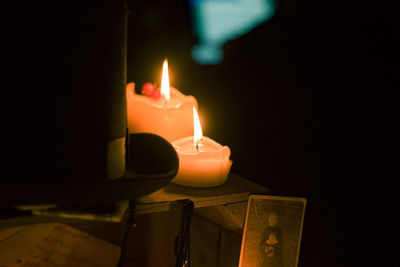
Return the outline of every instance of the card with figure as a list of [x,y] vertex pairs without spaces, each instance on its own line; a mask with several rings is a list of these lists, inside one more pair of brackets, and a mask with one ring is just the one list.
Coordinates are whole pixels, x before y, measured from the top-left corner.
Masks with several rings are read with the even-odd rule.
[[306,202],[304,198],[276,196],[253,194],[249,197],[242,239],[242,244],[239,265],[241,267],[259,266],[260,267],[296,267],[298,263],[299,254]]

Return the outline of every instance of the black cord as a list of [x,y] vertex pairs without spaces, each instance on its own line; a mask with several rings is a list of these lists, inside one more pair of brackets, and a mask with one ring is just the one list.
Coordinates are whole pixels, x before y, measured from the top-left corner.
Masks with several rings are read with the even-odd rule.
[[191,224],[194,206],[193,202],[189,200],[182,200],[184,207],[182,216],[181,231],[179,241],[179,247],[176,264],[176,267],[191,267],[191,244],[190,240]]
[[128,218],[126,224],[127,224],[125,233],[123,241],[121,247],[121,251],[119,261],[117,267],[122,267],[124,263],[126,260],[126,256],[128,244],[128,239],[130,231],[131,233],[132,228],[136,226],[136,221],[134,217],[136,209],[136,207],[135,202],[131,200],[132,201],[129,201],[128,211],[127,209],[128,214]]

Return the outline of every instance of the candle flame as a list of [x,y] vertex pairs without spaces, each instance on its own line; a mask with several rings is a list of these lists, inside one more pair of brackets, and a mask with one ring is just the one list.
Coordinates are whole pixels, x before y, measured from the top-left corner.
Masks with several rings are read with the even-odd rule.
[[170,98],[170,88],[168,70],[168,62],[166,58],[163,63],[162,77],[161,84],[161,95],[168,101]]
[[200,143],[203,137],[202,129],[201,126],[197,111],[196,110],[196,109],[193,105],[193,112],[194,130],[194,144],[197,145]]

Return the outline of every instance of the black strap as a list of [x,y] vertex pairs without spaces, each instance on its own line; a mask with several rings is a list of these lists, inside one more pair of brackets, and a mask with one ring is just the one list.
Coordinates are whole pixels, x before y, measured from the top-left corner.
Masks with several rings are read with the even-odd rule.
[[189,200],[183,200],[183,210],[181,226],[181,231],[179,241],[179,248],[177,252],[177,256],[176,267],[191,267],[191,244],[190,240],[191,224],[194,206],[193,202]]
[[136,221],[134,215],[135,215],[136,207],[135,202],[131,200],[130,202],[129,200],[129,205],[127,210],[128,216],[126,229],[123,241],[121,247],[121,251],[119,261],[117,267],[122,267],[126,259],[126,256],[128,244],[128,238],[132,228],[136,226]]

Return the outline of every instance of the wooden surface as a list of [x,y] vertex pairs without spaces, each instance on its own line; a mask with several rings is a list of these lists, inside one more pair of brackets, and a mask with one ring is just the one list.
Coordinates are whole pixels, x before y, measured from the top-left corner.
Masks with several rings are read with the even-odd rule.
[[[137,199],[136,214],[141,214],[176,210],[182,208],[182,200],[189,199],[194,202],[195,208],[201,212],[201,210],[196,208],[213,207],[230,204],[247,202],[249,193],[253,193],[268,192],[268,189],[243,178],[233,173],[230,173],[227,182],[221,186],[209,188],[197,188],[185,187],[170,183],[152,193],[143,196]],[[62,218],[68,218],[98,220],[120,222],[122,218],[127,205],[126,201],[122,201],[123,205],[112,214],[105,209],[104,211],[90,212],[90,207],[86,210],[65,210],[55,207],[51,207],[44,209],[33,210],[31,214],[26,214],[23,218],[24,224],[43,222],[47,222],[58,221]],[[204,217],[216,217],[210,220],[223,222],[225,217],[230,217],[231,210],[224,213],[215,210],[206,212],[209,216],[205,214]],[[234,226],[224,225],[224,227],[237,232],[241,230],[237,222]],[[14,221],[12,217],[0,221],[0,227],[9,220]],[[216,216],[210,216],[212,212]],[[224,218],[219,217],[224,216]]]
[[[138,260],[144,263],[155,263],[146,266],[159,266],[157,260],[165,261],[163,266],[174,266],[176,258],[174,252],[175,238],[179,233],[183,201],[189,199],[194,202],[195,208],[192,224],[192,240],[193,248],[192,252],[193,262],[200,266],[227,266],[237,263],[237,252],[240,247],[241,234],[243,229],[244,217],[249,194],[254,193],[268,192],[267,188],[260,186],[232,173],[224,185],[211,188],[195,188],[185,187],[169,183],[164,187],[152,193],[137,199],[136,214],[143,214],[136,217],[137,225],[130,237],[129,254],[127,260],[127,266],[143,266],[136,264]],[[107,241],[115,245],[120,245],[125,228],[126,213],[121,223],[87,220],[57,217],[46,216],[22,216],[18,218],[10,218],[0,221],[0,231],[8,227],[29,226],[41,224],[45,222],[63,222],[68,225]],[[230,251],[236,253],[235,255],[231,255]]]
[[249,193],[253,193],[268,192],[268,189],[243,178],[231,172],[226,183],[220,186],[211,188],[197,188],[185,187],[170,183],[158,190],[145,196],[141,197],[137,200],[136,214],[141,214],[145,213],[169,211],[181,208],[179,201],[182,200],[189,199],[194,202],[195,208],[214,206],[247,201]]
[[209,221],[201,217],[194,215],[193,217],[191,229],[192,266],[196,267],[218,267],[220,248],[221,232],[221,228]]
[[[241,235],[219,226],[219,225],[195,213],[192,218],[191,231],[191,246],[192,266],[197,267],[227,267],[238,266],[241,247]],[[156,267],[160,266],[171,267],[175,266],[176,260],[175,249],[176,239],[180,233],[182,211],[174,211],[170,212],[165,212],[146,214],[140,216],[148,216],[149,220],[147,225],[137,224],[137,231],[143,231],[147,233],[147,244],[141,244],[148,247],[145,255],[147,260],[145,266],[150,267]],[[143,240],[131,239],[133,243],[141,243]],[[131,262],[135,262],[137,259],[131,257]],[[126,265],[129,266],[141,266],[139,265]]]
[[247,206],[247,202],[241,202],[239,203],[227,204],[208,207],[204,207],[196,209],[195,213],[200,216],[207,219],[223,228],[234,232],[240,235],[242,234],[245,218]]
[[49,266],[51,267],[64,266],[101,267],[116,266],[120,253],[120,248],[110,243],[66,225],[57,223],[49,224],[37,224],[29,226],[15,227],[0,230],[0,266]]
[[222,228],[221,227],[220,244],[219,259],[219,263],[218,267],[227,267],[238,266],[241,248],[241,241],[242,235],[239,235],[229,230]]

